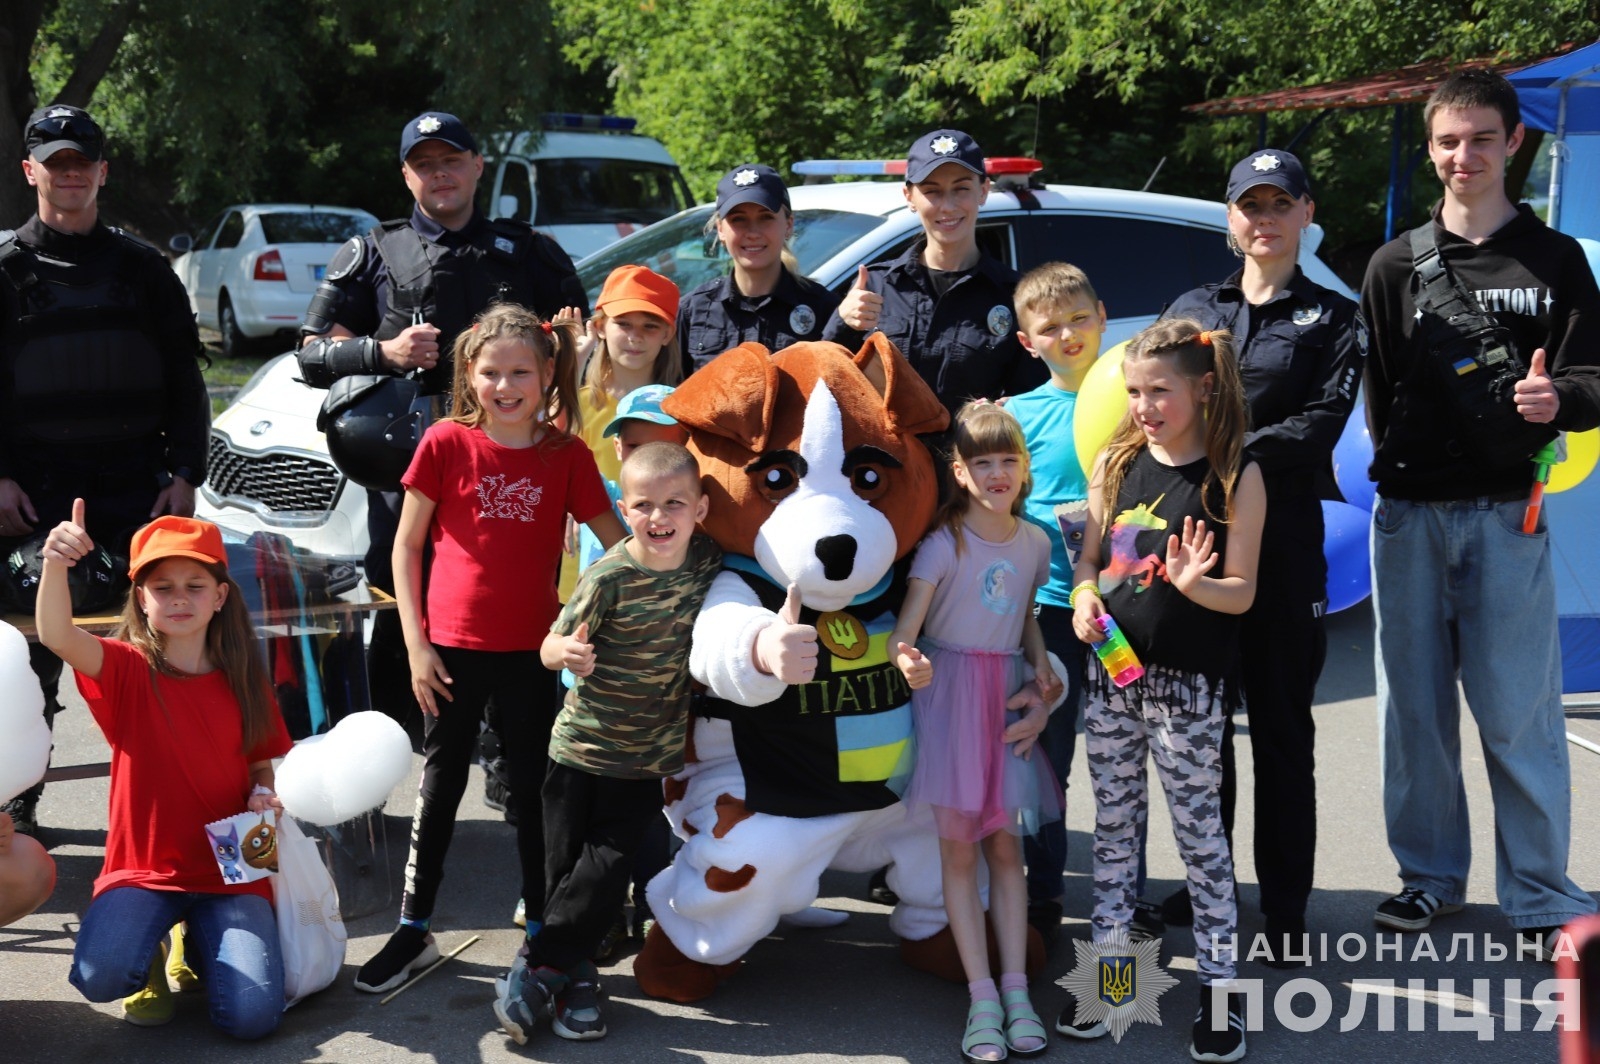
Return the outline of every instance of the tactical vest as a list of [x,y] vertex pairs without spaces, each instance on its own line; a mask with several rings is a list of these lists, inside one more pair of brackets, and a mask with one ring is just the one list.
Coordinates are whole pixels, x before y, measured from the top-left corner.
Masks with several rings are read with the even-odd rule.
[[[168,401],[163,358],[155,340],[140,275],[153,268],[152,259],[119,234],[110,252],[78,265],[45,259],[7,233],[0,235],[0,270],[6,314],[0,346],[0,394],[4,395],[4,433],[17,444],[91,446],[158,441]],[[137,455],[107,450],[107,461],[120,465]]]
[[[818,666],[812,682],[788,686],[777,700],[753,708],[710,697],[701,702],[702,713],[731,722],[737,756],[743,768],[748,808],[758,812],[797,818],[879,809],[897,802],[908,784],[915,757],[910,688],[886,648],[904,593],[903,572],[899,566],[886,582],[842,610],[821,612],[802,606],[800,621],[819,628]],[[755,567],[747,559],[728,558],[730,568],[751,588],[763,606],[776,612],[783,604],[786,592],[762,575],[744,570]]]
[[423,392],[433,394],[451,390],[451,363],[448,357],[458,334],[469,327],[476,316],[493,303],[510,302],[534,308],[536,293],[535,265],[530,259],[538,238],[526,225],[502,220],[491,221],[481,228],[468,245],[455,249],[425,239],[405,219],[384,222],[370,233],[387,268],[390,288],[386,313],[373,335],[379,341],[391,339],[412,325],[426,320],[440,330],[439,347],[447,356],[423,376]]

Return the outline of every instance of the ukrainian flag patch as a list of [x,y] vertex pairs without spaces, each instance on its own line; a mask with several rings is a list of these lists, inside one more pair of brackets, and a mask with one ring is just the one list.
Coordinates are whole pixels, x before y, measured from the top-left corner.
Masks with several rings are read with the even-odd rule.
[[1455,362],[1453,366],[1458,375],[1464,375],[1478,368],[1478,363],[1472,358],[1468,357]]

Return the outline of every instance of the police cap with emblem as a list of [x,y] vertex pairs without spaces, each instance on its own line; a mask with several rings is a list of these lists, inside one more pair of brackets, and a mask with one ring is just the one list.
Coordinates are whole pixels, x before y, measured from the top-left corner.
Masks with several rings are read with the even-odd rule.
[[403,129],[399,152],[402,163],[417,144],[427,140],[439,140],[459,150],[477,154],[479,150],[475,140],[460,119],[446,112],[426,111],[407,122]]
[[973,138],[958,130],[942,129],[923,135],[914,142],[907,154],[906,184],[916,184],[925,180],[940,166],[946,163],[957,163],[981,177],[986,177],[985,160],[982,150]]
[[1226,200],[1230,203],[1235,202],[1252,187],[1266,185],[1277,187],[1296,199],[1309,196],[1311,191],[1308,177],[1299,159],[1290,152],[1274,148],[1266,148],[1252,152],[1236,164],[1231,170],[1227,187]]
[[25,149],[35,161],[44,162],[57,152],[66,149],[77,150],[93,162],[103,159],[104,137],[102,129],[85,110],[70,105],[56,104],[36,110],[29,118],[25,139]]
[[775,213],[790,207],[789,195],[782,177],[772,167],[756,164],[745,164],[733,168],[717,184],[715,209],[718,216],[725,216],[734,207],[744,203],[754,203]]

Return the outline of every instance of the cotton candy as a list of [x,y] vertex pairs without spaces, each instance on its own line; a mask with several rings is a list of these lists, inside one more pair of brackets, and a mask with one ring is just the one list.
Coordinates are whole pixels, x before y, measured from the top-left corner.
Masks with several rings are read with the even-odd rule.
[[14,626],[0,622],[0,802],[8,801],[40,780],[48,767],[51,745],[51,733],[43,718],[44,696],[38,679],[30,667],[28,642]]
[[348,715],[326,733],[301,740],[284,759],[276,773],[276,791],[286,810],[296,818],[320,826],[328,826],[347,821],[381,805],[411,768],[412,748],[404,729],[384,713],[369,711]]

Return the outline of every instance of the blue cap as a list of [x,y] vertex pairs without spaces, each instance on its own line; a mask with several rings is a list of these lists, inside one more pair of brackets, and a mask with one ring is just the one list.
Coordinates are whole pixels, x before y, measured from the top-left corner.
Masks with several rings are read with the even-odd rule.
[[640,387],[630,392],[619,401],[616,414],[606,426],[603,432],[604,438],[616,435],[625,420],[640,420],[662,425],[679,425],[675,418],[662,411],[661,402],[674,391],[673,386],[654,384]]
[[1233,204],[1250,188],[1265,184],[1280,188],[1296,200],[1311,194],[1309,179],[1302,165],[1296,156],[1282,149],[1266,148],[1251,153],[1232,168],[1227,186],[1226,201]]
[[759,164],[744,164],[733,168],[717,183],[715,212],[720,216],[725,216],[734,207],[747,202],[753,202],[775,213],[790,206],[789,194],[782,178],[774,168]]
[[35,111],[30,117],[25,134],[25,148],[33,160],[43,163],[58,151],[65,149],[77,150],[92,161],[102,160],[104,150],[104,133],[87,111],[75,106],[56,104]]
[[941,129],[923,135],[914,142],[907,154],[906,183],[917,184],[927,179],[932,172],[945,163],[956,163],[970,170],[981,178],[986,177],[985,160],[982,150],[973,138],[959,130]]
[[428,140],[439,140],[459,150],[477,154],[479,151],[475,140],[464,124],[455,116],[446,112],[427,111],[410,120],[403,129],[399,152],[400,160],[404,162],[413,148],[419,143]]

